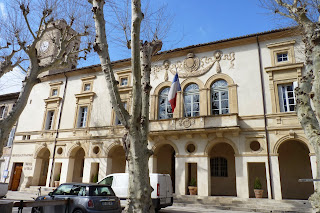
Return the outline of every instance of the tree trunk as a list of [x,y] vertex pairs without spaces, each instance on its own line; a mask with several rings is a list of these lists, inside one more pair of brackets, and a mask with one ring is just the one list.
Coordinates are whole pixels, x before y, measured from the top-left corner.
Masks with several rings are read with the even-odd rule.
[[162,45],[162,41],[156,41],[141,43],[140,38],[140,28],[143,17],[141,10],[141,4],[140,0],[132,0],[132,12],[131,51],[132,91],[132,106],[130,115],[121,102],[117,84],[114,77],[108,50],[108,45],[105,30],[105,23],[103,10],[104,4],[103,0],[88,1],[93,5],[92,10],[94,14],[94,18],[96,31],[96,38],[94,46],[94,50],[99,54],[102,70],[104,72],[108,87],[111,102],[117,116],[128,132],[123,139],[124,146],[129,167],[129,194],[128,205],[126,208],[126,212],[145,213],[154,212],[151,197],[151,191],[149,175],[148,161],[152,151],[148,149],[149,119],[149,102],[151,86],[150,87],[151,55],[160,50]]
[[130,146],[128,158],[129,170],[129,194],[128,205],[126,209],[127,212],[142,213],[151,213],[155,211],[152,204],[151,195],[152,189],[151,191],[150,183],[148,163],[150,152],[147,147],[147,143],[148,141],[143,138],[146,138],[142,135],[140,130],[133,130],[134,126],[129,132],[128,139],[130,142]]

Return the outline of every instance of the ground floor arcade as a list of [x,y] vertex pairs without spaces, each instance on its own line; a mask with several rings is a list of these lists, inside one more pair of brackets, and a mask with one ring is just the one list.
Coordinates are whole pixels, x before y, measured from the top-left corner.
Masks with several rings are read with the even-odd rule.
[[[283,138],[272,147],[269,157],[265,152],[263,142],[256,147],[251,142],[249,148],[256,150],[248,153],[240,149],[240,145],[234,139],[226,137],[215,138],[210,140],[204,137],[200,138],[190,138],[183,143],[184,137],[176,139],[158,138],[149,144],[154,153],[149,160],[149,172],[171,174],[174,192],[179,195],[189,195],[188,186],[191,180],[195,178],[198,189],[198,195],[205,196],[236,196],[242,198],[254,197],[253,189],[254,180],[258,177],[261,181],[264,192],[263,196],[270,199],[273,193],[273,199],[306,199],[313,191],[313,183],[298,183],[299,178],[311,178],[315,175],[316,165],[315,157],[303,138]],[[104,143],[88,144],[77,143],[69,146],[57,146],[54,162],[53,160],[52,145],[42,146],[34,146],[33,154],[23,153],[24,148],[18,144],[14,147],[21,152],[13,154],[9,167],[10,171],[9,185],[12,190],[18,190],[24,187],[35,186],[52,186],[57,179],[60,183],[69,182],[94,182],[112,173],[127,172],[124,150],[119,142],[104,147]]]

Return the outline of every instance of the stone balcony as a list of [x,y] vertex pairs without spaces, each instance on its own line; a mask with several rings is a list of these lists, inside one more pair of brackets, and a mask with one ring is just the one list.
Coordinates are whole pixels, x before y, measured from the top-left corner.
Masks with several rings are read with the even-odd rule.
[[162,120],[154,120],[150,121],[150,135],[153,136],[165,134],[165,135],[178,134],[184,134],[185,130],[188,130],[188,133],[210,133],[214,132],[218,134],[218,132],[232,131],[234,133],[238,133],[240,130],[239,125],[238,114],[229,114],[225,115],[205,116],[185,118],[177,118]]

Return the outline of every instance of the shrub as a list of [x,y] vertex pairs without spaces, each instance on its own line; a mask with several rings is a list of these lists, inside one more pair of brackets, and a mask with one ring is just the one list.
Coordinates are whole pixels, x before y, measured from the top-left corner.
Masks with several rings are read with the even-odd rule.
[[259,178],[257,176],[254,183],[254,189],[262,189],[262,186]]
[[195,178],[191,178],[189,185],[190,186],[196,186],[197,184],[197,183]]

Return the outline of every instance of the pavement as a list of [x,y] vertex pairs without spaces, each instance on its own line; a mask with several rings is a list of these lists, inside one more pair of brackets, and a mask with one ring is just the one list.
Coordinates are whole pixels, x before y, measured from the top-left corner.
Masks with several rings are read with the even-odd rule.
[[[207,213],[211,212],[214,213],[229,213],[233,212],[238,213],[246,213],[250,212],[271,213],[292,213],[294,212],[299,213],[303,212],[304,213],[311,212],[311,210],[307,201],[287,201],[289,200],[278,201],[266,199],[249,199],[241,201],[237,198],[225,197],[226,198],[216,197],[208,197],[200,199],[199,200],[199,196],[181,196],[175,198],[174,203],[172,207],[168,207],[160,210],[160,213],[196,213],[200,212]],[[3,198],[3,200],[7,200],[18,201],[22,200],[27,201],[32,201],[38,196],[38,192],[18,191],[8,191],[6,198]],[[24,208],[22,212],[25,213],[30,213],[32,208]],[[17,213],[18,209],[16,206],[12,212]],[[49,193],[49,191],[45,191],[40,195],[45,195]],[[302,208],[303,205],[307,205],[306,208]],[[227,204],[223,202],[227,202],[231,205],[225,205]],[[216,205],[218,201],[220,205]],[[290,205],[295,204],[294,207]]]

